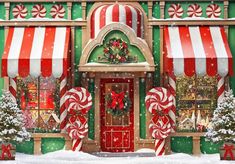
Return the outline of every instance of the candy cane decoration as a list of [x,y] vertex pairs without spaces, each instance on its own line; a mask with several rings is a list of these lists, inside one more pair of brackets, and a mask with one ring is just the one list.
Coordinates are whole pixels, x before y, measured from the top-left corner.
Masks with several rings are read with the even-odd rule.
[[67,131],[69,135],[73,140],[72,150],[75,151],[80,151],[82,146],[82,139],[87,135],[88,131],[88,125],[87,120],[84,116],[78,115],[80,116],[73,116],[69,118],[67,126]]
[[50,11],[50,16],[51,14],[52,18],[64,18],[65,14],[65,8],[60,4],[55,4],[57,5],[53,5]]
[[155,115],[151,120],[149,127],[150,132],[152,136],[155,140],[155,148],[156,156],[164,155],[165,153],[165,146],[164,148],[165,142],[165,138],[170,134],[171,130],[171,125],[168,116],[159,116]]
[[176,116],[176,97],[175,99],[176,95],[176,78],[174,74],[169,74],[168,78],[169,77],[168,91],[169,90],[171,94],[171,95],[169,99],[171,100],[169,101],[173,100],[173,105],[169,112],[170,121],[172,126],[172,132],[175,132]]
[[79,113],[83,114],[87,114],[87,112],[91,109],[92,105],[92,99],[91,95],[87,89],[80,87],[76,87],[78,88],[73,88],[71,89],[66,93],[65,100],[66,105],[68,112],[75,113],[79,112]]
[[60,79],[60,128],[62,133],[66,133],[66,126],[67,112],[65,104],[65,95],[67,88],[67,79],[63,74],[62,77]]
[[152,89],[147,93],[145,100],[147,109],[148,109],[150,113],[154,114],[158,111],[165,112],[163,113],[168,113],[173,104],[173,102],[168,99],[170,96],[170,92],[166,89],[161,87],[157,87]]
[[168,14],[170,18],[181,18],[183,14],[184,10],[183,12],[183,9],[180,4],[171,4],[168,10]]
[[225,90],[225,78],[223,77],[218,77],[217,90],[217,94],[218,98],[217,99],[217,103],[220,103],[222,100],[224,96]]
[[202,14],[202,9],[200,5],[196,4],[192,4],[188,7],[187,14],[189,17],[200,17]]
[[46,15],[46,8],[41,4],[36,4],[38,5],[34,5],[31,12],[32,13],[32,17],[35,18],[44,18]]
[[9,86],[9,90],[11,94],[14,101],[16,102],[16,98],[17,88],[17,84],[16,86],[17,79],[15,78],[11,78],[9,79],[10,81]]
[[212,4],[208,5],[208,6],[206,10],[206,15],[210,18],[216,18],[220,17],[221,13],[221,9],[219,5],[215,4]]
[[18,5],[14,5],[16,6],[12,9],[12,13],[14,17],[15,18],[26,18],[28,10],[27,9],[24,5],[20,4]]

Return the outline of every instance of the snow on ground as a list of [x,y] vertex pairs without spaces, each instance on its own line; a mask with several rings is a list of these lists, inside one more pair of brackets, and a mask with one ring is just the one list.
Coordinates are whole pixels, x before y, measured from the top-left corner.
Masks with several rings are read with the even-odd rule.
[[107,164],[161,164],[214,164],[235,164],[235,161],[231,162],[232,161],[220,161],[219,156],[219,154],[206,155],[202,155],[199,157],[192,156],[187,154],[180,153],[159,157],[118,157],[114,158],[104,157],[98,157],[91,155],[87,153],[79,152],[75,152],[62,150],[60,151],[54,152],[43,155],[29,155],[18,153],[16,155],[16,161],[1,161],[0,164]]

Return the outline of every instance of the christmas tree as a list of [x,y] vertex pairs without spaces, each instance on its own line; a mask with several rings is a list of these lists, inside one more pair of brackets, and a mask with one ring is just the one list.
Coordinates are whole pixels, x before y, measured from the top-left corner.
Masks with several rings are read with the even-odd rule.
[[8,143],[11,141],[21,142],[29,139],[30,137],[30,135],[26,130],[24,126],[23,115],[21,111],[18,107],[16,103],[13,99],[9,91],[3,91],[2,95],[0,98],[0,143]]
[[210,140],[214,142],[224,141],[225,142],[235,143],[235,99],[233,95],[232,90],[225,92],[225,95],[223,99],[218,105],[218,106],[214,112],[211,124],[212,125],[211,127],[206,134],[206,137]]

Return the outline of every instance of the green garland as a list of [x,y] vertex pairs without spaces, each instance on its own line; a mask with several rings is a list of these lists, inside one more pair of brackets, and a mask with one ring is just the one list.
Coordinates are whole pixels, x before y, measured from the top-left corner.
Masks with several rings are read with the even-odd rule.
[[[127,114],[130,110],[130,108],[132,104],[132,103],[128,95],[129,94],[125,94],[122,100],[123,106],[122,110],[121,108],[120,110],[120,105],[117,101],[115,105],[116,106],[112,106],[113,99],[112,96],[112,92],[110,93],[106,96],[106,108],[107,112],[113,115],[114,116],[119,116]],[[119,92],[118,94],[120,94]]]

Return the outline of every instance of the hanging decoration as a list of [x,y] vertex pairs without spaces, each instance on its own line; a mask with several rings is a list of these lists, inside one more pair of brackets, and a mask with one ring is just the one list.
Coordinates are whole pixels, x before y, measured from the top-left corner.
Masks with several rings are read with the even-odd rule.
[[189,17],[198,17],[202,16],[202,9],[200,5],[196,4],[192,4],[188,7],[187,14]]
[[157,156],[160,156],[165,154],[165,139],[171,132],[175,124],[175,116],[174,103],[174,99],[169,90],[166,89],[161,87],[157,87],[152,89],[147,93],[145,100],[147,110],[154,116],[152,117],[149,127],[150,132],[152,136],[155,140],[155,152]]
[[27,9],[24,5],[20,4],[19,5],[15,5],[15,6],[12,10],[13,17],[15,18],[19,18],[23,19],[26,18],[27,14],[28,14],[28,10]]
[[129,112],[131,104],[132,104],[130,99],[127,93],[126,94],[123,92],[118,93],[114,91],[110,91],[112,92],[106,96],[107,102],[107,112],[113,114],[111,115],[118,116],[123,115]]
[[181,18],[183,14],[184,11],[180,4],[171,4],[169,8],[168,9],[168,14],[170,18]]
[[103,53],[104,53],[100,58],[99,56],[98,62],[103,63],[115,64],[124,63],[128,63],[137,62],[137,59],[134,57],[130,56],[128,48],[128,46],[127,42],[126,42],[121,39],[116,38],[112,38],[106,43],[104,45]]
[[221,15],[221,9],[219,5],[215,4],[211,4],[207,6],[206,10],[206,14],[208,17],[209,18],[219,18]]
[[86,115],[91,108],[92,106],[92,98],[90,93],[85,88],[79,87],[75,87],[77,88],[73,88],[66,92],[64,100],[65,102],[66,110],[68,111],[68,121],[66,127],[66,129],[69,134],[69,135],[73,141],[72,148],[73,151],[80,151],[82,147],[82,139],[87,135],[88,131],[88,126],[87,122]]
[[34,18],[44,18],[46,15],[46,8],[41,4],[37,4],[35,5],[34,5],[31,11],[33,19]]
[[64,9],[63,5],[59,4],[56,4],[52,6],[50,12],[51,17],[56,19],[60,18],[64,18],[65,14],[65,7]]

